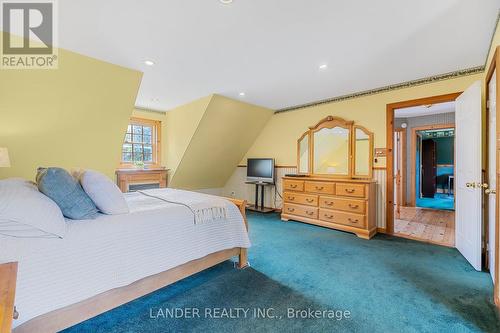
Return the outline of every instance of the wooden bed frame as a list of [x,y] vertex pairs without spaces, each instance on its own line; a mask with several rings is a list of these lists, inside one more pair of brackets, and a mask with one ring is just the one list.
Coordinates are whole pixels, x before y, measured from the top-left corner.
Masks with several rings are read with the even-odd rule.
[[[248,267],[247,249],[237,247],[216,252],[199,259],[194,260],[157,274],[143,278],[126,286],[113,289],[102,293],[82,301],[50,312],[36,317],[16,327],[12,332],[17,333],[33,332],[40,333],[48,333],[57,332],[75,325],[86,320],[171,284],[225,261],[235,256],[238,256],[238,268],[242,269]],[[245,212],[246,201],[229,198],[226,198],[237,205],[244,219],[248,231],[248,225]]]

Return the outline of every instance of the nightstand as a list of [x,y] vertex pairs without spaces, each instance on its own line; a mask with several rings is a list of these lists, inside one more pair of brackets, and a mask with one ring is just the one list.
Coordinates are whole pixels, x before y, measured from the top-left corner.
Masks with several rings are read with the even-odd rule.
[[17,270],[18,266],[17,262],[12,262],[10,263],[0,264],[0,332],[11,332],[12,321],[17,314],[14,304],[15,298],[15,294],[17,275]]

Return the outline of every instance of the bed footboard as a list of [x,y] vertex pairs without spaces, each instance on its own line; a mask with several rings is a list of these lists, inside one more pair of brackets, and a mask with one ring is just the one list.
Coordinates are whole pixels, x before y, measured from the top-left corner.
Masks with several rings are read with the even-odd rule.
[[[248,224],[246,216],[246,200],[235,199],[231,198],[227,198],[227,199],[235,204],[239,209],[243,217],[244,221],[247,230],[248,232]],[[245,248],[240,248],[239,259],[238,264],[238,268],[241,269],[245,268],[249,266],[248,261],[247,249]]]
[[[235,256],[239,257],[238,268],[244,268],[248,266],[247,249],[237,247],[210,254],[203,258],[197,259],[163,272],[144,278],[126,286],[110,290],[85,300],[34,318],[20,325],[13,330],[14,333],[34,332],[39,333],[57,332],[67,328],[140,297],[218,264]],[[237,199],[227,198],[238,207],[243,217],[247,231],[248,225],[245,212],[246,201]]]

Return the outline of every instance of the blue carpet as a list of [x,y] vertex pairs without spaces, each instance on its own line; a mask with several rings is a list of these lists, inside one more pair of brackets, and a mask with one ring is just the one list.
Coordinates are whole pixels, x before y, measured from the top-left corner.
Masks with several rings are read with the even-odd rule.
[[436,193],[434,198],[416,198],[416,206],[418,207],[435,209],[444,210],[454,210],[454,196],[442,193]]
[[[500,321],[492,301],[492,283],[489,274],[475,271],[455,249],[426,244],[404,239],[378,235],[368,242],[350,234],[295,222],[280,222],[278,214],[264,215],[252,212],[249,217],[251,239],[254,244],[249,253],[252,267],[244,270],[233,269],[230,262],[224,263],[68,329],[65,333],[88,332],[329,332],[335,331],[350,332],[500,332]],[[341,317],[338,311],[335,317],[329,311],[323,319],[307,319],[287,318],[288,308],[301,309],[349,311],[349,315]],[[188,308],[199,308],[200,318],[175,319],[158,316],[159,309]],[[236,316],[236,308],[250,308],[247,318],[205,318],[205,308],[214,313],[212,308],[233,308],[233,316]],[[272,308],[267,313],[275,318],[257,318],[252,314],[255,308]],[[150,318],[151,310],[155,318]]]

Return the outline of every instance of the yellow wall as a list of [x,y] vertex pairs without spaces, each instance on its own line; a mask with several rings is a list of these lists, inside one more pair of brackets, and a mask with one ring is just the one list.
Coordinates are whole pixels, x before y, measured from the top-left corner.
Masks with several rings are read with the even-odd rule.
[[[171,185],[178,188],[193,189],[214,188],[223,187],[244,155],[256,138],[265,124],[273,114],[272,110],[241,102],[218,95],[212,95],[201,120],[182,158],[176,171],[172,176]],[[167,115],[168,122],[171,122],[169,111]]]
[[[264,156],[275,157],[277,165],[285,165],[292,166],[296,165],[296,141],[310,126],[315,124],[321,119],[329,115],[341,117],[361,125],[374,132],[375,148],[386,147],[386,105],[390,103],[462,91],[474,82],[483,78],[483,74],[481,73],[418,86],[390,91],[343,101],[328,103],[287,112],[275,114],[267,124],[243,159],[241,163],[246,163],[246,158]],[[385,166],[385,159],[380,159],[376,166]]]
[[162,122],[161,157],[161,165],[169,169],[169,178],[171,179],[176,172],[180,162],[186,151],[212,98],[212,94],[171,110],[165,113],[143,110],[134,109],[132,116],[145,119],[158,120]]
[[120,159],[120,149],[127,124],[133,108],[142,76],[140,72],[111,64],[61,49],[59,49],[59,68],[54,70],[0,70],[0,146],[8,147],[12,168],[0,168],[0,179],[14,176],[34,179],[37,166],[58,166],[66,168],[79,167],[90,168],[101,171],[112,178]]
[[212,96],[210,95],[179,107],[167,112],[166,123],[166,128],[163,137],[165,141],[164,149],[166,158],[163,162],[170,170],[169,174],[170,180],[175,174],[182,159],[199,125],[201,120],[205,113]]
[[210,95],[164,113],[154,112],[134,109],[133,116],[141,118],[158,120],[162,121],[162,165],[169,169],[169,186],[178,188],[193,189],[215,188],[223,186],[264,125],[273,114],[271,110],[234,100],[218,95]]

